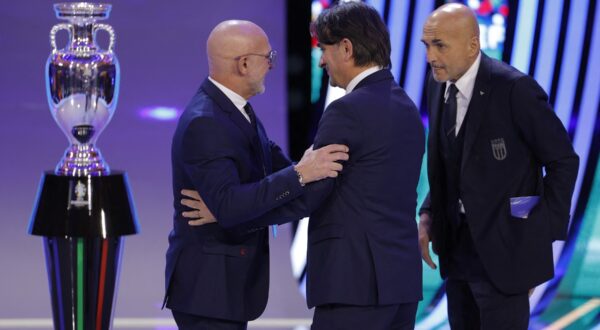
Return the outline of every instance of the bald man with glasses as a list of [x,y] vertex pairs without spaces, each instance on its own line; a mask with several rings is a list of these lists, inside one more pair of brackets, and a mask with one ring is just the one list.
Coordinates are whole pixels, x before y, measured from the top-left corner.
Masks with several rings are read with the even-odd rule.
[[[212,30],[207,42],[209,75],[189,104],[179,120],[172,144],[172,159],[174,206],[173,229],[170,234],[166,265],[166,286],[165,305],[171,309],[179,329],[246,329],[248,321],[258,318],[265,309],[268,295],[269,269],[268,229],[264,226],[235,226],[253,219],[259,221],[267,211],[282,205],[303,194],[305,184],[330,177],[336,177],[342,169],[340,162],[348,159],[348,147],[341,145],[329,145],[317,150],[308,150],[298,164],[293,165],[277,145],[268,139],[264,128],[248,101],[253,96],[263,93],[265,76],[273,67],[277,53],[273,50],[264,31],[251,21],[223,21]],[[207,207],[192,211],[180,202],[182,189],[192,189],[201,194]],[[189,226],[183,215],[193,212],[200,218],[212,218],[211,209],[220,222],[199,227]]]

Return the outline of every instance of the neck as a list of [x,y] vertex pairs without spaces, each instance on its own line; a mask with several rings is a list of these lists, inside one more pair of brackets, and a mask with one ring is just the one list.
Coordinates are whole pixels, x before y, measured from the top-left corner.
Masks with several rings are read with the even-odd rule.
[[357,67],[356,66],[351,68],[350,73],[350,78],[348,81],[348,83],[358,75],[365,71],[366,70],[376,66],[378,65],[372,64],[368,64],[368,65]]
[[211,78],[247,100],[251,97],[254,96],[249,93],[249,91],[243,88],[243,84],[240,83],[234,79],[227,76],[222,76],[213,74],[209,74]]

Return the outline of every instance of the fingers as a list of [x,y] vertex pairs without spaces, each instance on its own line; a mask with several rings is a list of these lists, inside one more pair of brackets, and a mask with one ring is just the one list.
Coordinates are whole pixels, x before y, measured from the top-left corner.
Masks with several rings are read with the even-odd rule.
[[181,194],[187,197],[189,197],[196,200],[202,200],[198,192],[194,190],[185,189],[181,189]]
[[422,258],[423,260],[430,268],[435,270],[437,267],[437,266],[433,261],[430,255],[429,250],[429,245],[428,242],[425,246],[421,245]]
[[182,212],[182,216],[186,218],[195,219],[203,218],[200,212],[196,210],[193,211],[186,211]]
[[200,209],[204,207],[205,209],[205,206],[203,202],[196,200],[186,199],[182,199],[181,202],[181,204],[188,207],[196,210]]
[[189,211],[186,211],[182,212],[182,216],[186,218],[196,219],[200,218],[213,219],[215,218],[213,214],[211,213],[209,209],[205,208],[201,208],[203,209],[197,209]]
[[349,159],[348,151],[349,149],[346,145],[338,144],[330,144],[314,151],[312,146],[306,150],[302,158],[295,167],[295,170],[301,174],[304,183],[308,183],[320,180],[326,178],[336,178],[343,169],[341,162]]
[[217,221],[213,219],[198,219],[196,220],[192,220],[188,221],[188,224],[191,226],[201,226],[207,224],[214,223]]
[[185,206],[189,207],[192,211],[186,211],[182,212],[182,217],[190,219],[195,219],[188,221],[188,224],[195,226],[203,225],[209,223],[213,223],[217,221],[214,216],[205,204],[197,191],[193,190],[186,189],[182,189],[181,192],[182,195],[192,199],[182,198],[180,203]]
[[343,165],[335,162],[333,163],[327,164],[328,169],[332,171],[338,171],[336,172],[342,171],[343,167]]
[[337,152],[331,155],[334,156],[336,161],[347,161],[349,158],[349,154],[344,152],[345,153],[339,152]]
[[419,229],[419,243],[423,261],[427,264],[430,268],[436,270],[437,266],[433,261],[431,257],[429,247],[430,239],[428,234],[423,225],[420,222]]
[[[319,150],[323,150],[328,153],[332,153],[339,152],[346,153],[350,150],[349,149],[346,145],[338,144],[330,144],[319,149]],[[312,149],[312,145],[311,148],[309,149]]]
[[319,176],[315,179],[318,180],[326,178],[334,178],[338,177],[340,172],[342,171],[343,167],[342,165],[336,163],[329,166],[328,167],[327,172],[324,172],[323,176]]
[[349,155],[348,154],[343,152],[339,152],[329,153],[321,149],[320,149],[316,151],[323,154],[322,155],[322,156],[325,161],[332,162],[341,161],[345,161],[349,159]]
[[[344,161],[349,159],[348,151],[349,151],[348,147],[344,145],[336,144],[332,144],[323,147],[315,151],[328,161]],[[312,147],[306,151],[312,150]]]
[[[326,177],[330,178],[334,178],[338,177],[339,173],[340,172],[335,171],[332,171],[328,172],[324,178]],[[319,179],[321,179],[320,177]]]

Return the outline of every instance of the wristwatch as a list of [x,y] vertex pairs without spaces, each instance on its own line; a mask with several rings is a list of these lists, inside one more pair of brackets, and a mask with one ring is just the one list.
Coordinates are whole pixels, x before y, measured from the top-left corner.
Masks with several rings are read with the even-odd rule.
[[304,187],[305,185],[305,183],[302,175],[297,169],[295,165],[293,168],[296,173],[298,177],[298,180],[301,186]]

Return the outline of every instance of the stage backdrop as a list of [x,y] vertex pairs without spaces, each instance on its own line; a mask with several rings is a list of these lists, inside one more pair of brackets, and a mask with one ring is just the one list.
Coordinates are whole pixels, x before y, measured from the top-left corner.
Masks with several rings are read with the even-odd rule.
[[[153,1],[129,0],[115,2],[108,22],[116,31],[116,52],[121,68],[120,98],[113,120],[99,138],[98,145],[111,168],[124,170],[128,172],[141,227],[141,234],[126,238],[116,310],[116,318],[142,317],[147,318],[170,317],[170,313],[160,310],[163,296],[165,254],[172,216],[170,145],[176,122],[171,116],[184,108],[207,74],[205,42],[210,30],[224,19],[248,19],[262,26],[270,37],[271,46],[279,53],[278,62],[266,79],[266,93],[253,99],[253,105],[272,139],[287,150],[285,58],[285,1],[275,0],[243,1],[235,0],[203,1]],[[52,7],[53,1],[28,0],[24,1],[3,1],[0,6],[0,314],[0,320],[12,318],[51,318],[51,309],[41,237],[28,236],[26,231],[41,173],[54,168],[67,146],[67,140],[54,121],[49,111],[44,84],[44,66],[51,49],[48,35],[52,26],[58,22]],[[269,304],[263,317],[276,318],[287,317],[308,319],[311,315],[297,289],[291,273],[289,259],[289,229],[282,225],[279,237],[272,241],[272,265]],[[100,45],[107,48],[107,36],[99,31]],[[66,36],[60,32],[58,45],[65,45]]]

